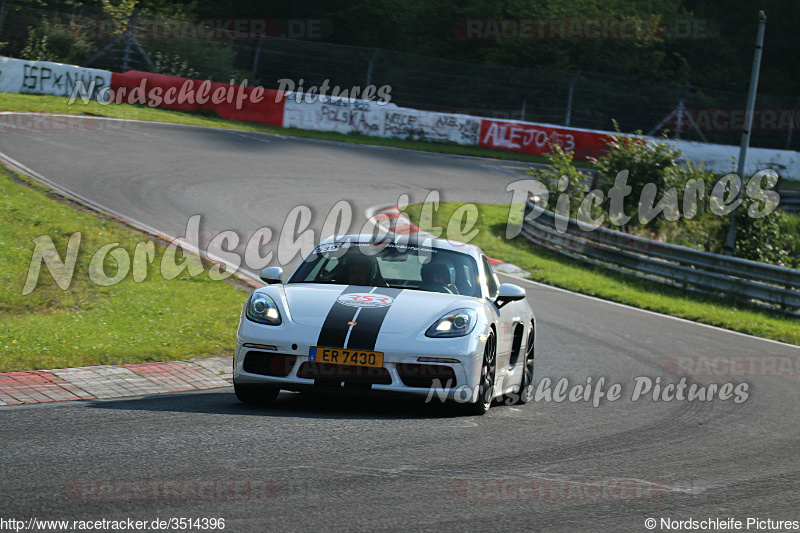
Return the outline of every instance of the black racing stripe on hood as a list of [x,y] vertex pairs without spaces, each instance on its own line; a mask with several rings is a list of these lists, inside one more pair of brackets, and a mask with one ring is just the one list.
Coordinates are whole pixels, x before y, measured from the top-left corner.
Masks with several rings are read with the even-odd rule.
[[[349,322],[352,321],[358,308],[342,304],[337,300],[329,311],[323,324],[318,338],[317,345],[326,347],[343,348],[349,328]],[[350,293],[364,292],[363,287],[353,286],[348,286],[341,292],[339,296]]]
[[[353,327],[346,348],[362,350],[373,351],[382,325],[391,305],[386,306],[369,308],[362,308],[357,317],[357,324]],[[373,294],[379,294],[396,298],[402,291],[402,289],[392,288],[378,288],[372,291]]]

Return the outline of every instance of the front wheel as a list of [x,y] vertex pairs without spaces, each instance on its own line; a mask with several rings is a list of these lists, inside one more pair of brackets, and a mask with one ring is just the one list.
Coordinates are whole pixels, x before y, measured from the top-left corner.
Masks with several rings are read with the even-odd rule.
[[268,405],[275,401],[280,391],[279,388],[273,386],[254,384],[243,384],[234,382],[234,391],[238,400],[246,404],[255,405]]
[[475,415],[483,415],[488,411],[492,404],[495,381],[496,369],[496,341],[494,333],[490,332],[486,341],[481,371],[480,380],[478,386],[478,396],[475,402],[467,405],[467,413]]

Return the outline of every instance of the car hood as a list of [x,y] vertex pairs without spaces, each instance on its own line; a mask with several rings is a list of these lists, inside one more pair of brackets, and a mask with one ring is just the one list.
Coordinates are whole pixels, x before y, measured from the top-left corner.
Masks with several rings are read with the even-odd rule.
[[[425,329],[444,314],[452,310],[466,307],[475,309],[478,299],[470,297],[408,289],[397,289],[378,292],[369,287],[347,289],[345,285],[307,284],[290,284],[284,286],[285,293],[292,322],[308,326],[321,327],[329,316],[346,321],[360,318],[367,320],[366,309],[370,313],[385,312],[385,318],[377,325],[381,332],[394,333]],[[391,297],[380,292],[392,293]]]

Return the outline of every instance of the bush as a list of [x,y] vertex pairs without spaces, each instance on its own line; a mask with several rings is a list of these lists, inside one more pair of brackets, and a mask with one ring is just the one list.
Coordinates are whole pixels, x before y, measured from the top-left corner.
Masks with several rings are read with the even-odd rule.
[[[734,256],[760,262],[789,267],[797,266],[791,254],[796,245],[797,234],[792,235],[783,231],[784,220],[790,216],[776,209],[764,217],[756,218],[748,215],[748,209],[755,201],[749,198],[743,197],[743,202],[735,211],[737,229]],[[723,243],[727,235],[728,224],[725,224],[722,229],[721,239]]]
[[[713,177],[712,173],[705,171],[704,167],[680,163],[682,153],[675,147],[664,142],[658,142],[644,138],[641,131],[637,131],[633,136],[621,134],[615,121],[615,132],[607,143],[607,152],[599,158],[590,158],[591,163],[598,173],[598,182],[601,189],[606,195],[612,187],[618,174],[623,171],[628,171],[627,185],[631,187],[631,191],[623,203],[623,211],[631,220],[622,228],[639,225],[640,200],[647,184],[653,184],[656,188],[655,203],[659,202],[666,193],[674,187],[679,205],[682,200],[684,187],[690,179],[703,179],[706,186],[708,178]],[[646,224],[652,224],[652,231],[658,232],[662,224],[666,221],[665,214],[661,213]],[[669,213],[676,218],[680,213]],[[663,137],[666,141],[666,131]]]
[[[613,186],[618,173],[625,170],[629,171],[627,183],[632,189],[623,202],[623,213],[632,218],[619,229],[648,238],[721,254],[729,225],[729,217],[714,214],[710,208],[711,193],[719,177],[701,165],[682,160],[682,153],[671,145],[642,138],[639,133],[633,136],[623,135],[617,130],[608,144],[608,153],[590,161],[597,174],[596,182],[606,198],[602,205],[594,207],[591,218],[596,218],[602,211],[608,213],[610,206],[608,192]],[[754,218],[747,211],[758,201],[742,193],[742,204],[736,209],[737,235],[734,256],[761,262],[796,268],[800,265],[800,240],[797,236],[800,228],[800,217],[787,214],[775,209],[766,216]],[[590,189],[592,180],[574,166],[572,153],[552,143],[547,157],[551,167],[531,169],[529,175],[543,183],[551,194],[548,209],[557,211],[556,202],[563,190],[569,195],[570,217],[576,220],[580,204]],[[655,203],[670,194],[669,207],[650,221],[640,222],[640,203],[647,184],[655,185]],[[696,209],[685,211],[684,198],[689,184],[695,184],[703,193],[702,200],[694,202]],[[766,209],[765,205],[756,205],[754,208]],[[604,224],[611,227],[608,216]]]
[[780,229],[780,233],[785,236],[788,243],[789,258],[792,268],[800,268],[800,215],[796,215],[787,213],[782,213],[779,223]]
[[200,77],[200,73],[189,65],[188,61],[175,54],[171,54],[167,52],[155,51],[151,57],[154,63],[156,72],[167,75],[188,78],[196,79]]
[[[545,155],[550,166],[545,169],[532,167],[527,174],[543,183],[550,193],[551,207],[555,211],[555,202],[562,191],[568,195],[570,202],[570,217],[575,218],[581,201],[589,190],[591,178],[576,168],[573,163],[574,153],[570,151],[565,151],[559,144],[551,143],[549,147],[549,152]],[[565,182],[562,178],[567,178]]]
[[71,64],[80,64],[87,60],[95,51],[95,45],[79,36],[75,32],[71,32],[66,25],[56,20],[49,20],[45,17],[41,20],[41,25],[29,28],[28,38],[25,46],[18,55],[22,59],[40,61],[48,61]]

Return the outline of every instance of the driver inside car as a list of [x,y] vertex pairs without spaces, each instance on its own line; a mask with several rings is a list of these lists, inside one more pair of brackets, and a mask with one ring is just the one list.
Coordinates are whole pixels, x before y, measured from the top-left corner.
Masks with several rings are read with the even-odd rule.
[[341,283],[368,287],[373,286],[385,287],[386,283],[380,273],[378,263],[375,257],[362,254],[360,251],[355,250],[349,253],[344,260],[342,266],[341,274],[343,279]]
[[420,289],[428,291],[445,293],[458,294],[458,290],[452,283],[449,269],[445,264],[439,263],[429,263],[422,266],[421,273],[422,282]]

